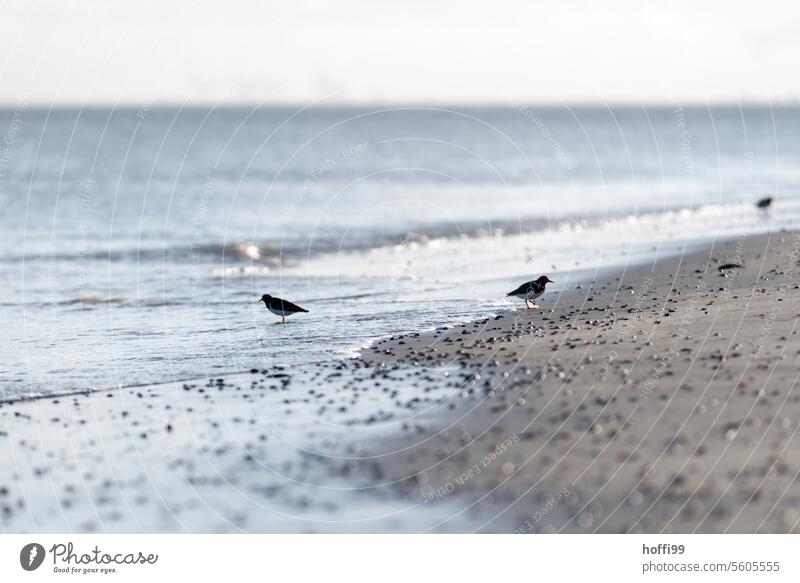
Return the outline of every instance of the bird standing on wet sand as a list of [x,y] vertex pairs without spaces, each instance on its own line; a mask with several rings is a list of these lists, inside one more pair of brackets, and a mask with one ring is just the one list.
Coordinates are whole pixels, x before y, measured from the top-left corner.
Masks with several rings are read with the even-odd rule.
[[542,276],[535,280],[521,284],[521,286],[506,295],[524,299],[527,308],[536,308],[539,306],[532,301],[544,294],[547,283],[555,283],[546,276]]
[[258,302],[263,301],[267,309],[274,314],[281,316],[284,324],[286,321],[286,316],[298,313],[306,313],[309,311],[289,301],[274,297],[268,294],[264,294]]

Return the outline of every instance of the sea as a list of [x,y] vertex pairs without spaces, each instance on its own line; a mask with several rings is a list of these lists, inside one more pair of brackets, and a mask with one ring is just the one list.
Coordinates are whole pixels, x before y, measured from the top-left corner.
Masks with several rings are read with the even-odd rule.
[[[22,103],[0,109],[0,320],[3,340],[0,361],[0,399],[214,377],[258,368],[295,367],[350,358],[376,339],[482,318],[522,305],[504,293],[544,273],[556,282],[540,304],[555,300],[579,272],[587,282],[599,270],[681,253],[713,240],[800,226],[800,108],[793,106],[530,106],[512,103],[502,107],[202,107],[44,108]],[[256,301],[264,292],[287,299],[310,310],[283,323]],[[753,204],[766,196],[775,201],[765,210]]]

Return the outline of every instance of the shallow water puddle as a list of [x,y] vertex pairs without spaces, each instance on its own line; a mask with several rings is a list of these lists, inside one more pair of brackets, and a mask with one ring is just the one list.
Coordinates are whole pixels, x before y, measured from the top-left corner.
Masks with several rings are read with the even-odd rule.
[[425,509],[425,518],[411,510],[417,505],[399,497],[395,483],[384,480],[378,456],[367,457],[364,446],[399,432],[408,432],[442,414],[449,399],[460,397],[457,383],[440,369],[414,368],[392,369],[310,366],[298,369],[276,369],[218,379],[80,394],[3,404],[0,410],[0,458],[5,466],[0,491],[3,527],[15,531],[52,530],[75,531],[315,531],[416,530],[424,528],[432,509]]

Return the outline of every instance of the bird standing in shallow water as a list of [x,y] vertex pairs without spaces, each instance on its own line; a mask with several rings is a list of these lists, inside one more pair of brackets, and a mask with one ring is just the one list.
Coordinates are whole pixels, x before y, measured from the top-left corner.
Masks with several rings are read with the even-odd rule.
[[263,294],[259,302],[263,301],[267,309],[274,314],[281,316],[284,324],[286,321],[285,317],[297,313],[306,313],[309,311],[289,301],[274,297],[268,294]]
[[525,283],[516,289],[508,293],[507,295],[524,299],[527,308],[536,308],[539,306],[532,301],[544,294],[547,283],[555,283],[546,276],[542,276],[535,280]]

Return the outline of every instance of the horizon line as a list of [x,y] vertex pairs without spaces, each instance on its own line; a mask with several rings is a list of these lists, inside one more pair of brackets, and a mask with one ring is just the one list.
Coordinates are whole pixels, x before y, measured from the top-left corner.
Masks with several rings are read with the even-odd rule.
[[534,101],[520,100],[473,102],[403,102],[381,101],[319,103],[294,101],[259,102],[250,100],[217,102],[205,101],[178,102],[169,100],[161,101],[127,101],[122,103],[104,102],[81,103],[69,101],[57,103],[20,98],[16,101],[0,101],[0,110],[24,108],[34,110],[71,110],[112,109],[129,110],[222,109],[420,109],[513,109],[523,107],[549,109],[599,109],[672,108],[731,108],[754,107],[767,108],[800,106],[800,99],[764,100],[725,100],[703,101],[696,100],[648,101],[586,101],[578,100],[558,102],[554,101]]

